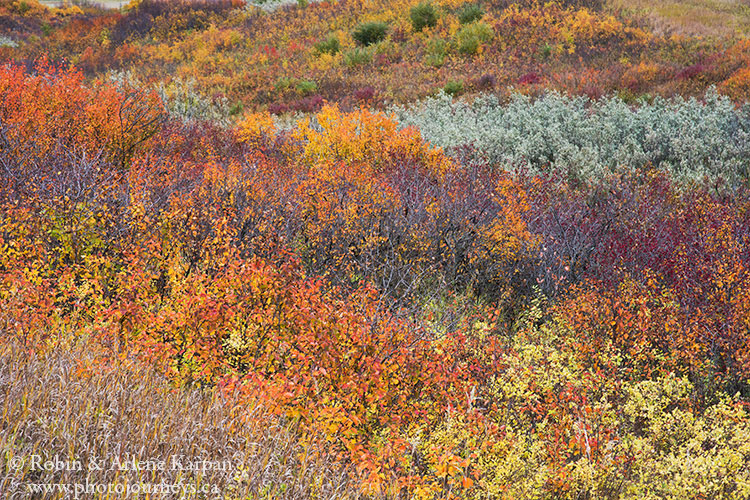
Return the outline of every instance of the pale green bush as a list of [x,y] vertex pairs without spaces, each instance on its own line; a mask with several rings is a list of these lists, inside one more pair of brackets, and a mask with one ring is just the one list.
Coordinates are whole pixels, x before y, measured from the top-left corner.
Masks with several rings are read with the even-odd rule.
[[4,35],[0,35],[0,47],[9,47],[14,48],[18,46],[17,42],[13,40],[13,39],[9,37]]
[[231,106],[226,98],[222,98],[211,100],[202,95],[195,90],[195,83],[191,81],[174,80],[167,84],[162,83],[157,87],[157,91],[161,97],[169,114],[185,122],[200,121],[210,121],[228,127]]
[[480,96],[472,102],[454,101],[449,95],[441,94],[410,106],[394,108],[403,126],[417,126],[431,143],[447,148],[469,145],[501,167],[513,171],[524,167],[534,173],[554,170],[569,176],[587,179],[603,178],[617,168],[638,169],[650,164],[673,175],[679,181],[713,180],[722,179],[732,187],[747,182],[750,175],[750,105],[738,108],[728,99],[710,90],[703,101],[679,98],[671,99],[658,98],[634,107],[615,97],[592,101],[585,97],[567,97],[553,92],[535,99],[515,93],[505,105],[492,95]]
[[[208,121],[228,128],[231,122],[229,118],[232,113],[232,106],[226,98],[210,99],[201,94],[196,90],[194,81],[175,79],[168,83],[161,82],[154,87],[169,115],[183,122]],[[129,88],[141,88],[145,86],[131,71],[112,71],[107,74],[108,80],[118,86]]]
[[298,0],[247,0],[247,7],[249,9],[258,8],[267,11],[273,11],[280,8],[288,6],[296,5],[302,8],[306,7],[310,2],[317,2],[321,0],[308,0],[307,2]]

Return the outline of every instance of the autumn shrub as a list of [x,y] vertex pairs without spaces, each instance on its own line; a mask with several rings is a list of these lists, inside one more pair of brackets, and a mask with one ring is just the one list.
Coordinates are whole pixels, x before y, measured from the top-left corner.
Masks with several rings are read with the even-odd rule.
[[[545,301],[534,298],[517,324],[513,336],[501,337],[504,344],[486,382],[467,395],[470,412],[455,411],[431,432],[411,435],[416,461],[432,473],[415,490],[416,497],[459,495],[463,498],[509,497],[596,498],[628,498],[656,492],[668,498],[701,498],[693,489],[699,484],[717,496],[747,489],[748,473],[741,460],[746,456],[748,414],[740,398],[724,395],[706,408],[697,408],[693,403],[696,387],[685,377],[665,372],[644,380],[626,381],[616,375],[627,358],[618,356],[606,343],[594,356],[599,362],[595,366],[580,361],[578,332],[559,319],[545,319]],[[499,340],[493,322],[476,322],[475,334],[486,341]],[[710,481],[711,474],[727,474],[725,481]],[[688,454],[696,461],[690,465],[684,462]]]
[[721,88],[726,94],[735,98],[741,98],[750,94],[750,72],[745,67],[744,69],[740,69],[721,84]]
[[355,91],[354,96],[356,100],[362,103],[370,103],[374,100],[376,93],[375,89],[371,86],[367,86],[362,88]]
[[110,40],[116,45],[120,45],[131,39],[147,35],[153,27],[153,14],[138,10],[130,12],[119,21],[110,31]]
[[666,370],[689,376],[696,389],[696,397],[710,399],[719,387],[729,393],[746,392],[747,356],[742,346],[745,342],[746,308],[738,307],[738,301],[746,295],[748,285],[747,216],[743,208],[747,203],[747,190],[718,194],[712,185],[681,187],[662,173],[651,170],[644,173],[623,173],[602,181],[572,187],[552,180],[537,180],[527,185],[530,204],[528,227],[540,238],[536,281],[548,296],[558,297],[558,305],[581,337],[580,349],[585,358],[592,359],[609,343],[628,361],[620,367],[621,373],[638,380]]
[[289,103],[286,110],[307,113],[317,112],[321,109],[325,102],[321,95],[316,94],[298,99]]
[[80,72],[63,70],[45,61],[40,61],[35,75],[28,74],[18,66],[8,64],[0,69],[0,93],[5,103],[0,113],[5,140],[2,152],[16,165],[11,176],[7,173],[6,179],[15,183],[29,182],[26,187],[44,188],[37,180],[53,173],[55,163],[66,160],[63,151],[67,151],[68,158],[85,156],[92,161],[100,154],[121,169],[128,167],[139,146],[155,134],[163,117],[163,108],[155,92],[136,88],[117,88],[113,85],[103,86],[93,90],[83,86],[83,76]]
[[533,73],[528,73],[522,76],[518,81],[518,85],[528,85],[537,84],[541,82],[541,78],[538,74],[531,72]]
[[237,129],[237,134],[239,139],[244,142],[252,142],[263,137],[270,138],[276,133],[276,125],[270,113],[247,113],[242,118],[238,124]]
[[45,8],[41,3],[36,0],[15,0],[8,3],[10,12],[24,16],[32,17],[42,14]]
[[[405,292],[425,285],[419,281],[436,272],[452,288],[472,286],[492,294],[499,294],[512,283],[503,281],[501,269],[518,259],[523,260],[527,246],[533,246],[533,240],[510,207],[522,208],[525,203],[523,195],[511,181],[479,164],[466,167],[453,164],[438,151],[425,146],[416,131],[408,129],[398,132],[394,121],[384,115],[361,111],[345,115],[331,107],[323,109],[312,121],[304,121],[293,134],[305,145],[301,158],[309,165],[317,165],[307,181],[311,197],[301,219],[305,224],[302,256],[320,272],[333,271],[375,281],[381,290]],[[449,185],[465,191],[461,198],[453,198],[443,194]],[[352,214],[352,220],[333,217],[331,213]],[[480,284],[498,279],[497,288]],[[463,214],[474,213],[473,220],[467,221]],[[341,164],[352,166],[341,171]]]
[[485,74],[477,78],[474,82],[474,86],[478,89],[482,90],[493,89],[496,85],[497,80],[495,76],[491,74]]

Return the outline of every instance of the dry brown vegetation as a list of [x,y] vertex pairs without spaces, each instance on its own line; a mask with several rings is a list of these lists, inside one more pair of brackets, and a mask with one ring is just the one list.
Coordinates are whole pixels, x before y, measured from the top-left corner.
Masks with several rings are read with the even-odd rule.
[[750,3],[746,0],[612,0],[611,3],[614,7],[623,9],[647,22],[657,34],[677,34],[689,36],[701,36],[720,37],[738,35],[747,37],[750,32]]
[[[83,493],[79,498],[132,498],[134,485],[163,483],[184,486],[188,493],[144,496],[138,498],[261,498],[288,499],[353,497],[343,471],[334,470],[299,441],[293,427],[276,419],[264,417],[261,410],[240,409],[219,392],[196,389],[175,389],[158,374],[135,364],[93,368],[94,358],[85,348],[58,348],[44,355],[30,354],[17,345],[3,345],[0,349],[0,476],[0,497],[5,498],[74,498],[59,491],[31,493],[29,486],[35,484],[70,485],[130,485],[130,493],[115,491],[115,495]],[[83,470],[44,470],[39,464],[56,458],[62,461],[80,461]],[[160,459],[166,462],[165,471],[141,470],[119,470],[120,466],[132,468],[132,456],[143,469],[155,468]],[[203,485],[215,486],[222,494],[192,495],[190,489]],[[179,470],[178,463],[185,468],[194,460],[205,460],[202,471]],[[105,465],[100,472],[90,465],[94,459]]]

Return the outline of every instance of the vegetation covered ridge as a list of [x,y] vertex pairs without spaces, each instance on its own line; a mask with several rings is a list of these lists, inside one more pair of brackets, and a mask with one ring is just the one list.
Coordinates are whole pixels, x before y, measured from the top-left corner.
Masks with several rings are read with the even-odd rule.
[[325,101],[349,109],[362,105],[374,107],[408,103],[442,89],[453,95],[486,91],[505,93],[510,86],[528,95],[538,95],[546,89],[593,97],[616,94],[629,102],[643,96],[702,96],[711,85],[738,103],[748,97],[750,42],[740,34],[711,37],[661,33],[601,0],[535,0],[467,2],[463,0],[436,0],[432,2],[365,0],[299,2],[270,10],[242,4],[239,0],[169,2],[158,0],[134,1],[123,12],[74,7],[49,11],[33,0],[2,0],[3,37],[0,59],[33,61],[44,54],[55,61],[68,60],[91,76],[127,69],[146,82],[180,86],[192,81],[202,96],[221,104],[229,112],[268,110],[275,114],[319,111]]
[[[217,459],[230,453],[247,467],[247,475],[190,478],[217,482],[226,498],[316,498],[339,495],[350,498],[742,498],[750,496],[749,376],[750,370],[750,190],[739,174],[723,186],[718,172],[738,164],[718,165],[716,177],[692,175],[689,183],[655,160],[634,166],[602,158],[607,170],[570,175],[564,168],[508,168],[483,145],[446,150],[426,141],[419,129],[377,110],[326,105],[290,128],[279,128],[269,110],[247,114],[234,126],[170,116],[156,90],[130,85],[129,79],[88,81],[83,71],[43,61],[33,65],[7,64],[0,67],[0,384],[3,411],[1,491],[39,479],[27,469],[11,470],[11,456],[25,459],[41,448],[77,456],[88,450],[107,452],[99,439],[119,414],[100,384],[114,383],[119,408],[133,408],[146,397],[153,412],[141,412],[145,430],[159,434],[170,451],[192,446]],[[629,124],[634,138],[669,121],[669,111],[679,117],[704,112],[713,122],[744,126],[744,111],[715,96],[706,102],[655,103],[661,118],[639,118],[615,101],[604,101],[587,119]],[[548,96],[528,109],[527,123],[546,120],[551,108],[576,109],[577,99]],[[127,425],[115,436],[124,447],[152,444]],[[202,434],[187,444],[180,422],[206,422]],[[438,100],[437,112],[471,115],[471,109]],[[714,141],[733,147],[736,137],[716,127]],[[487,114],[514,112],[481,100]],[[281,442],[269,439],[269,424],[283,430]],[[181,421],[173,407],[195,401]],[[74,475],[43,475],[50,481],[82,480]],[[222,415],[223,426],[209,426],[208,415]],[[37,390],[29,381],[37,376],[49,381]],[[139,459],[161,451],[145,446]],[[416,121],[422,107],[404,111]],[[73,362],[77,384],[68,384]]]

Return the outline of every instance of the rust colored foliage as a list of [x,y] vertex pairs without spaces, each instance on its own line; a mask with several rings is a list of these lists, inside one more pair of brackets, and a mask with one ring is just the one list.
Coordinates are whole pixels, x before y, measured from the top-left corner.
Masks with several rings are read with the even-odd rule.
[[[240,397],[240,405],[268,410],[297,430],[301,448],[321,450],[353,470],[361,491],[374,497],[474,498],[523,496],[529,489],[552,497],[616,497],[618,481],[641,482],[654,464],[673,463],[658,454],[668,446],[682,454],[711,444],[696,437],[672,439],[659,418],[720,420],[723,414],[736,415],[722,447],[731,451],[743,446],[744,398],[730,401],[716,394],[748,393],[750,304],[748,193],[714,186],[680,186],[652,171],[612,175],[605,183],[513,176],[483,161],[448,156],[381,112],[326,105],[290,131],[279,130],[269,112],[247,113],[234,129],[165,118],[161,102],[149,92],[104,82],[89,87],[79,71],[40,62],[32,72],[9,64],[0,69],[0,331],[23,349],[44,352],[74,336],[92,347],[102,366],[135,358],[152,364],[176,384],[195,385]],[[641,409],[655,390],[663,409]],[[736,476],[735,460],[715,460]]]
[[109,162],[122,169],[127,167],[139,145],[155,134],[163,117],[160,101],[154,93],[132,88],[115,88],[111,86],[101,86],[93,90],[83,85],[83,75],[77,70],[62,70],[43,59],[36,65],[34,74],[27,74],[19,66],[7,65],[0,68],[0,101],[2,105],[0,117],[3,135],[3,152],[13,164],[12,172],[17,181],[25,182],[34,177],[34,185],[41,189],[48,188],[44,180],[55,174],[55,163],[66,157],[91,158],[101,155]]
[[[747,308],[743,305],[750,283],[748,244],[750,240],[746,190],[728,195],[706,187],[695,186],[687,190],[678,188],[663,174],[648,172],[641,176],[630,174],[610,179],[607,186],[584,188],[582,193],[566,192],[562,200],[544,199],[546,188],[536,187],[539,217],[529,226],[542,234],[542,265],[539,282],[552,292],[564,290],[572,283],[576,286],[565,292],[557,307],[581,336],[581,349],[589,356],[596,356],[598,351],[614,345],[627,361],[621,368],[635,378],[650,377],[664,369],[691,374],[709,384],[727,384],[735,390],[742,388],[747,374]],[[554,196],[560,196],[559,190],[553,188]]]
[[[324,436],[334,453],[361,466],[362,474],[378,474],[386,462],[388,480],[405,475],[411,465],[398,458],[407,430],[439,421],[446,407],[464,408],[468,392],[494,371],[490,347],[482,348],[453,322],[444,330],[438,321],[391,305],[371,285],[402,266],[416,276],[435,264],[448,277],[455,275],[451,260],[435,261],[441,249],[450,250],[456,230],[476,239],[462,242],[466,269],[485,266],[493,280],[502,279],[496,265],[522,256],[529,235],[520,219],[507,209],[507,201],[523,196],[511,180],[485,178],[493,200],[462,230],[447,184],[458,167],[411,130],[396,132],[393,120],[365,112],[332,120],[324,138],[302,126],[298,136],[279,142],[276,154],[268,137],[255,136],[255,146],[241,145],[227,131],[188,128],[175,122],[162,123],[159,103],[141,95],[131,115],[133,93],[110,85],[86,87],[79,72],[41,64],[33,75],[15,67],[2,68],[0,83],[3,97],[2,208],[0,223],[0,326],[27,348],[44,350],[70,331],[99,347],[103,357],[114,361],[135,355],[154,364],[178,382],[241,388],[250,404],[262,404]],[[448,216],[447,234],[425,244],[420,237]],[[388,244],[386,230],[401,231],[403,241],[381,260],[378,254]],[[355,123],[369,131],[366,138],[346,132]],[[391,432],[394,439],[383,449],[376,437]],[[376,226],[376,215],[392,226]],[[408,292],[392,285],[394,296]]]

